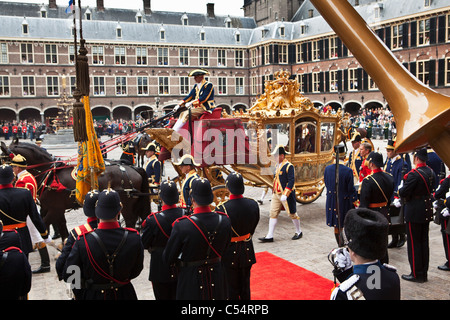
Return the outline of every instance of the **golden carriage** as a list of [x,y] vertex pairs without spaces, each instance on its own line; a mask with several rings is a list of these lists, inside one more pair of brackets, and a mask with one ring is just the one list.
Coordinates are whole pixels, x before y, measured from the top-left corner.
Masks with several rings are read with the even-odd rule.
[[[289,72],[281,70],[275,73],[274,80],[265,82],[265,91],[247,112],[235,112],[231,115],[224,113],[218,117],[210,116],[194,121],[190,131],[178,134],[169,128],[157,128],[147,129],[146,133],[171,153],[172,160],[182,150],[191,154],[201,165],[198,169],[200,175],[209,179],[213,188],[216,204],[228,198],[228,192],[225,187],[223,175],[227,175],[231,171],[239,172],[244,178],[247,186],[272,188],[275,163],[271,152],[276,145],[285,145],[291,153],[286,157],[295,167],[295,192],[297,201],[304,204],[312,202],[320,196],[324,188],[323,178],[325,167],[333,162],[333,147],[341,141],[345,136],[340,129],[349,115],[343,116],[340,111],[336,113],[324,112],[314,106],[311,101],[300,94],[298,81],[291,79]],[[174,166],[179,174],[179,169]]]

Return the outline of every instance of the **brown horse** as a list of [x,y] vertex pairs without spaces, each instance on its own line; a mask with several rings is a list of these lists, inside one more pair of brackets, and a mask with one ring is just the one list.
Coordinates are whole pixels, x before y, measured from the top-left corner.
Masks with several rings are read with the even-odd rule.
[[[63,241],[67,238],[68,234],[64,213],[70,209],[75,209],[80,207],[75,199],[76,182],[74,178],[77,166],[55,158],[44,149],[34,144],[13,141],[8,148],[2,141],[1,148],[5,155],[14,154],[20,154],[27,159],[28,171],[35,176],[38,186],[38,197],[41,208],[41,214],[48,228],[52,224],[58,227]],[[119,193],[123,205],[122,216],[127,227],[135,227],[138,218],[144,219],[150,213],[149,190],[147,175],[143,169],[123,164],[119,161],[106,161],[106,171],[99,176],[99,190],[107,189],[108,185]]]
[[135,145],[135,151],[137,155],[137,165],[141,167],[144,165],[145,161],[145,151],[141,149],[144,148],[152,141],[150,137],[147,133],[142,133],[137,136],[133,141]]

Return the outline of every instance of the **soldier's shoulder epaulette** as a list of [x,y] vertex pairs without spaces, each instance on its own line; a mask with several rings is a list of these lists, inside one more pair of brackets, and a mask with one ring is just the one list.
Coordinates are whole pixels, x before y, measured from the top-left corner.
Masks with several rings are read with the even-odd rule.
[[360,276],[356,274],[354,274],[341,283],[339,287],[341,291],[346,292],[356,284],[360,280]]
[[225,212],[221,211],[220,211],[216,209],[215,212],[224,216],[228,217],[228,216]]
[[184,215],[178,218],[173,222],[172,226],[176,224],[176,223],[188,218],[188,216],[186,215]]
[[393,266],[386,263],[385,264],[384,262],[383,267],[392,272],[396,272],[397,270],[397,268]]
[[95,230],[87,223],[86,224],[75,227],[71,232],[74,239],[80,239],[78,238],[93,231]]

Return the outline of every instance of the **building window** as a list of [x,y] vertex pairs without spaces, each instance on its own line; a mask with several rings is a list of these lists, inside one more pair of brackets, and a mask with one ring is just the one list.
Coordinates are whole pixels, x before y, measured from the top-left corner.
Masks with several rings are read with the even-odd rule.
[[157,54],[158,56],[158,65],[168,65],[168,48],[158,48]]
[[165,39],[165,31],[166,30],[162,29],[160,31],[160,40],[164,41]]
[[235,37],[236,42],[239,43],[240,43],[241,39],[241,37],[240,32],[236,32]]
[[222,66],[225,67],[226,65],[226,50],[224,49],[218,49],[218,66]]
[[179,51],[179,60],[180,66],[185,66],[189,65],[189,52],[188,48],[180,48]]
[[70,76],[70,93],[73,97],[73,93],[75,92],[76,88],[76,76]]
[[244,65],[244,60],[243,54],[244,56],[244,51],[242,50],[236,50],[235,53],[235,66],[238,67],[243,67]]
[[5,43],[0,43],[0,63],[4,64],[7,63],[8,63],[8,57],[7,44]]
[[348,90],[351,91],[356,91],[358,90],[357,73],[357,69],[355,68],[350,68],[352,69],[348,69]]
[[148,95],[148,77],[146,76],[138,76],[137,79],[137,83],[138,95]]
[[329,87],[330,92],[336,92],[340,89],[338,87],[337,70],[331,70],[329,73]]
[[252,95],[254,95],[258,94],[259,90],[258,92],[258,77],[254,76],[251,79],[251,89]]
[[22,26],[22,31],[23,35],[27,35],[29,34],[29,30],[28,25],[27,23],[23,23]]
[[419,46],[424,45],[428,45],[429,43],[430,24],[430,20],[428,19],[417,20],[417,45]]
[[450,57],[447,57],[445,61],[445,85],[448,86],[450,85]]
[[69,45],[68,49],[69,61],[70,64],[74,64],[75,62],[75,49],[74,45]]
[[[101,65],[104,64],[104,47],[102,46],[92,46],[91,48],[92,54],[92,58],[93,64],[97,64]],[[117,64],[117,59],[116,62]]]
[[208,66],[208,49],[199,49],[199,65],[202,66]]
[[47,64],[56,64],[57,62],[57,47],[54,43],[54,45],[46,44],[48,45],[45,45],[45,60]]
[[302,44],[300,43],[296,45],[296,62],[299,63],[303,62],[303,55]]
[[35,96],[35,81],[34,76],[23,76],[22,79],[22,88],[23,96]]
[[218,80],[218,84],[219,94],[226,95],[227,93],[227,78],[225,77],[219,77]]
[[313,72],[312,74],[313,88],[312,88],[314,93],[316,93],[320,92],[320,73],[318,72]]
[[447,19],[446,34],[447,34],[446,37],[447,42],[450,42],[450,13],[449,15],[448,13],[447,17],[446,21]]
[[282,25],[279,29],[280,37],[285,37],[285,27],[283,26]]
[[425,61],[418,61],[417,64],[417,77],[423,84],[428,85],[429,83],[429,63],[431,63],[427,60]]
[[169,93],[169,77],[159,77],[158,80],[159,94],[164,95],[168,95]]
[[118,38],[122,38],[122,29],[121,27],[117,27],[116,30],[116,37]]
[[336,58],[338,57],[337,48],[337,37],[331,37],[329,40],[329,55],[330,59]]
[[431,0],[424,0],[424,7],[430,7],[431,5]]
[[264,64],[269,64],[270,62],[270,51],[271,47],[269,45],[265,45],[264,48]]
[[235,89],[235,94],[238,95],[243,95],[244,93],[244,78],[242,77],[237,77],[239,78],[235,78],[235,84],[236,82]]
[[393,25],[391,28],[391,48],[394,49],[398,49],[402,48],[403,44],[403,25],[401,24],[396,24],[398,25]]
[[86,20],[92,20],[92,14],[90,12],[86,12],[85,15]]
[[378,90],[378,88],[374,80],[369,76],[368,77],[368,89],[371,90]]
[[116,46],[114,51],[115,53],[115,64],[125,65],[126,63],[126,54],[125,47],[121,47],[123,46],[118,47]]
[[9,96],[10,96],[10,90],[9,77],[7,76],[0,76],[0,97]]
[[56,76],[47,76],[47,95],[50,96],[59,96],[59,84],[58,77]]
[[205,41],[205,32],[203,29],[200,33],[200,41]]
[[103,76],[94,76],[93,79],[93,92],[94,96],[104,96],[105,94],[105,77]]
[[279,45],[278,49],[279,49],[278,53],[279,63],[282,64],[287,64],[288,62],[288,46],[286,45]]
[[256,49],[251,49],[250,52],[251,62],[251,66],[254,67],[256,66],[257,62],[257,54]]
[[180,94],[185,95],[187,95],[189,92],[189,78],[187,77],[180,77]]
[[41,18],[47,18],[47,12],[43,7],[40,11],[41,15]]
[[303,93],[305,92],[304,87],[304,80],[303,82],[304,75],[302,74],[297,74],[296,79],[297,77],[297,81],[299,84],[299,90],[302,94]]
[[320,52],[319,41],[312,41],[312,60],[314,61],[316,61],[320,60]]
[[116,90],[116,95],[127,95],[127,78],[123,76],[117,76],[116,78],[115,76]]
[[185,14],[183,14],[182,18],[181,16],[182,25],[186,25],[184,26],[188,25],[188,16]]
[[25,44],[21,44],[21,62],[24,63],[33,63],[33,49],[32,44],[26,43]]
[[136,59],[137,65],[147,65],[147,48],[145,47],[136,47]]

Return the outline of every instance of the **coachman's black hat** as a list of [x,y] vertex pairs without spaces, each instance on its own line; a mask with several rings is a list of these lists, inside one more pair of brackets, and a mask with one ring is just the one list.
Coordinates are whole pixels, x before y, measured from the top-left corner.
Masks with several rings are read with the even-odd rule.
[[173,164],[179,166],[183,165],[200,166],[200,164],[196,163],[194,158],[193,156],[189,154],[184,154],[178,162],[173,162]]
[[188,76],[193,77],[191,76],[206,75],[210,73],[207,70],[203,69],[195,69],[191,71],[188,75]]
[[12,182],[14,179],[14,173],[12,167],[9,165],[8,165],[5,164],[0,166],[0,185],[4,185],[12,183]]
[[168,205],[172,205],[178,203],[179,199],[179,193],[176,185],[177,184],[172,181],[163,181],[160,186],[160,197],[164,202],[164,203]]
[[233,194],[236,195],[240,195],[244,193],[245,188],[243,178],[241,174],[235,172],[231,172],[227,177],[226,182],[226,186],[229,191]]
[[95,213],[95,209],[99,194],[98,190],[90,190],[86,195],[84,200],[83,207],[84,214],[88,217],[96,217]]
[[192,181],[191,188],[191,195],[192,197],[198,205],[203,206],[211,204],[213,202],[214,198],[209,180],[208,180],[204,178],[196,178]]
[[376,152],[372,151],[367,158],[369,162],[371,162],[379,168],[382,168],[384,164],[383,161],[383,157],[381,153]]
[[357,209],[352,209],[347,212],[344,223],[344,230],[348,243],[348,247],[357,254],[362,257],[368,259],[382,259],[385,255],[387,250],[388,236],[388,231],[389,225],[387,220],[381,213],[365,208],[359,208]]
[[99,219],[108,220],[112,219],[122,210],[122,206],[119,195],[116,191],[108,188],[108,189],[101,192],[98,197],[97,203],[95,209],[95,214]]
[[19,154],[18,154],[14,156],[11,162],[11,165],[14,166],[26,168],[27,166],[27,161],[25,157]]
[[288,149],[284,146],[282,145],[278,145],[274,148],[274,152],[273,150],[272,155],[276,155],[277,154],[281,155],[282,154],[286,155],[287,154],[291,154],[286,150]]

